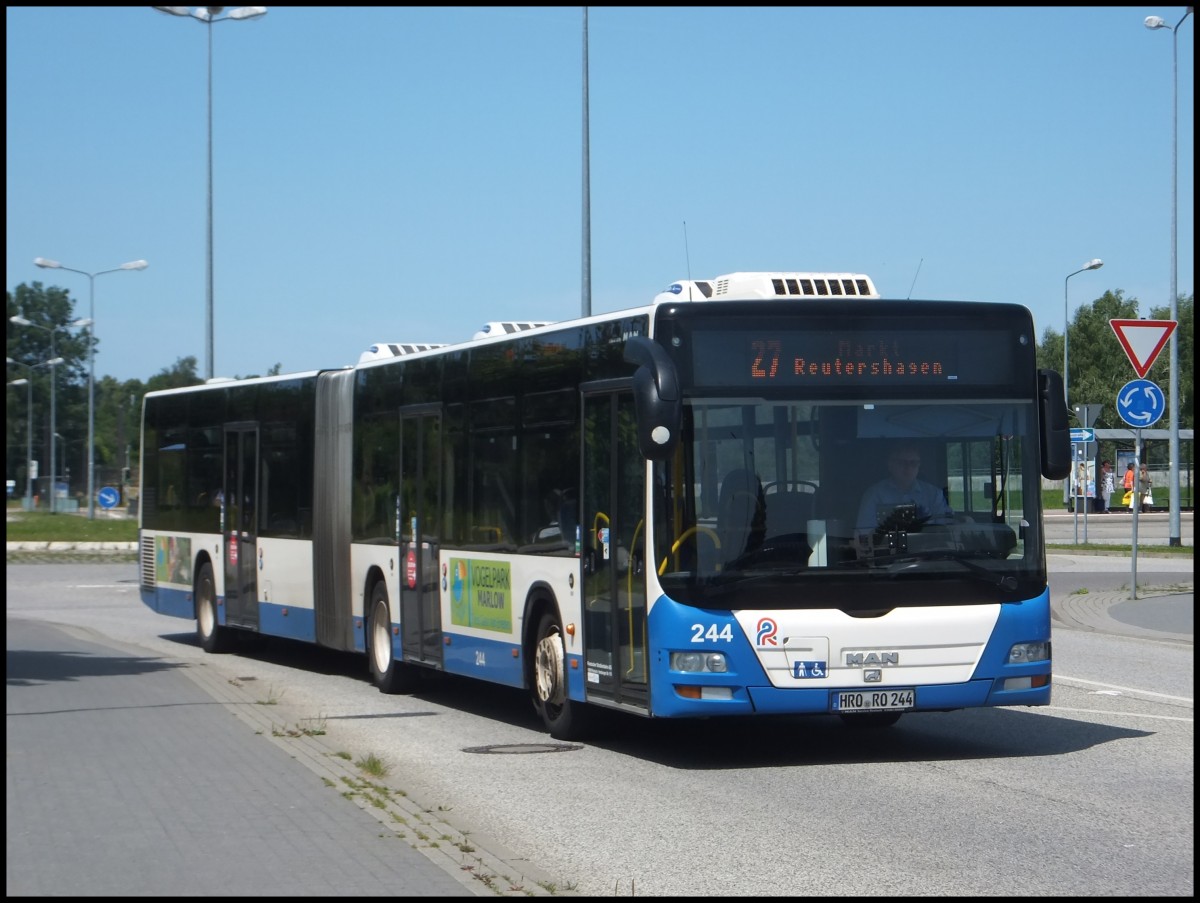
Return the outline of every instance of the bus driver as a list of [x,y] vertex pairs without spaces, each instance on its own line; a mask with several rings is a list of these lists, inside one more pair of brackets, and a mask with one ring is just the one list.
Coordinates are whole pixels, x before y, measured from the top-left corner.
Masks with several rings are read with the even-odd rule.
[[955,516],[941,490],[932,484],[917,478],[921,462],[919,449],[911,443],[902,443],[892,447],[887,458],[888,477],[869,487],[861,501],[856,522],[856,528],[860,541],[867,540],[879,528],[881,511],[891,510],[900,505],[915,505],[916,521],[921,524],[951,524]]

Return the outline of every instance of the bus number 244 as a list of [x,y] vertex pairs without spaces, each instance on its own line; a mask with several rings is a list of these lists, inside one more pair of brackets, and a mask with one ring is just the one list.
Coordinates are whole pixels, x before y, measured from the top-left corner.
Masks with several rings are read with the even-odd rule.
[[720,641],[731,642],[733,638],[731,625],[727,623],[720,627],[716,624],[693,624],[691,642],[695,643],[714,642]]

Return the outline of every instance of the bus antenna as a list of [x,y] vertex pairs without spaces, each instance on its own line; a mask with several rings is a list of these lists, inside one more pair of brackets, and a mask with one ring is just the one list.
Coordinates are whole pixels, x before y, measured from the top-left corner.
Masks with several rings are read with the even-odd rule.
[[685,257],[689,282],[691,280],[690,263],[690,253],[688,247],[687,231],[686,226],[686,221],[683,221],[683,230],[685,245]]
[[920,261],[912,283],[909,293],[907,300],[911,300],[912,291],[915,286],[916,281],[919,275],[920,270],[923,263],[923,257]]

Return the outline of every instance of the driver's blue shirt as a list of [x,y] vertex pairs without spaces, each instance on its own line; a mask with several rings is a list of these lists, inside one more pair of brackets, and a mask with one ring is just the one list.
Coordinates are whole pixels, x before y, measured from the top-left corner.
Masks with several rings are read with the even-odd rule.
[[881,508],[889,509],[897,505],[912,504],[916,505],[917,517],[922,523],[939,524],[949,524],[953,522],[953,512],[940,489],[922,480],[916,480],[905,490],[889,478],[876,483],[867,490],[860,505],[856,525],[859,530],[874,530],[878,525],[879,512]]

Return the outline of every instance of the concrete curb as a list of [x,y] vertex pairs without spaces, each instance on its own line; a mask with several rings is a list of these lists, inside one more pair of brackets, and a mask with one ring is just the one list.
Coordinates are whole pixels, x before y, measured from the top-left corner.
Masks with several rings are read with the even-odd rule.
[[331,788],[377,818],[391,832],[457,878],[470,894],[505,896],[579,896],[578,892],[512,851],[497,840],[454,825],[440,808],[415,799],[402,789],[403,777],[368,777],[336,747],[336,725],[328,725],[320,715],[305,714],[281,700],[268,700],[269,689],[241,678],[227,676],[207,663],[186,668],[183,672],[258,733],[280,747],[319,776]]

